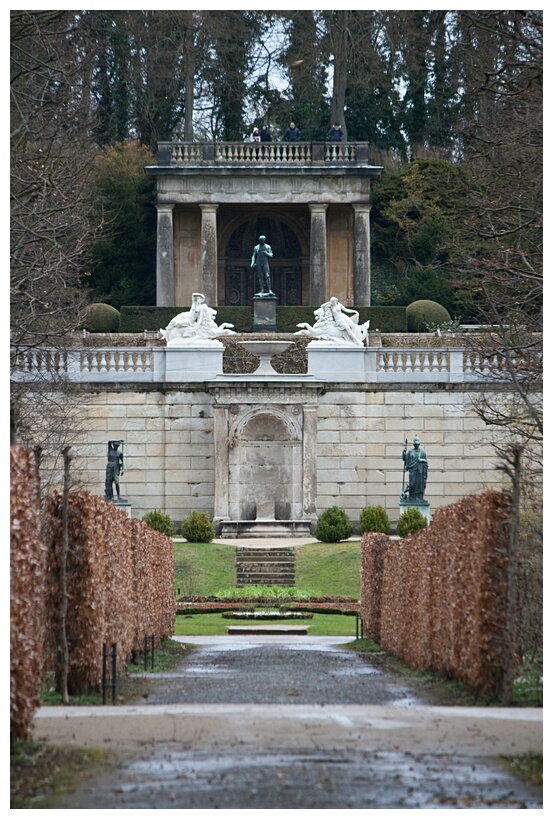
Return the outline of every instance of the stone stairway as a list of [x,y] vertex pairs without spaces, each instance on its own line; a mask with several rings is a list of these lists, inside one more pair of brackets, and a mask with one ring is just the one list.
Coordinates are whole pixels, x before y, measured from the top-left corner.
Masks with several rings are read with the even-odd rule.
[[295,585],[295,556],[293,547],[274,547],[253,548],[236,547],[236,587],[243,587],[249,585],[272,585],[291,586]]

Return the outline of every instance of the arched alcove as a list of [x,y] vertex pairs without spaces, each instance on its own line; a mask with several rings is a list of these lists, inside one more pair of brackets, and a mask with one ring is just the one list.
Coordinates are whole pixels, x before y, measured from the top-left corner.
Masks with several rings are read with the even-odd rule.
[[294,230],[282,220],[268,217],[260,217],[246,220],[233,231],[224,249],[225,265],[225,305],[230,306],[252,306],[254,293],[258,291],[255,279],[255,271],[250,267],[253,248],[258,242],[259,236],[263,234],[273,251],[273,257],[270,262],[272,285],[280,305],[300,305],[302,301],[302,252],[300,242]]
[[249,409],[238,419],[231,433],[232,444],[229,453],[229,507],[231,518],[242,520],[289,520],[301,517],[302,501],[302,434],[297,419],[277,410],[255,408],[254,412]]

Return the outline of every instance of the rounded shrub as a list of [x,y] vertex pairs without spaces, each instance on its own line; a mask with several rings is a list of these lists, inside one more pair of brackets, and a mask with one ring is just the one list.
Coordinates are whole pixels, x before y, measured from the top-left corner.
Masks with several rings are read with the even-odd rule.
[[119,332],[120,322],[120,312],[114,307],[108,304],[102,303],[95,303],[90,305],[86,308],[84,313],[83,328],[94,333],[115,333]]
[[199,543],[208,543],[212,541],[215,536],[215,528],[211,521],[207,512],[203,512],[193,511],[187,519],[182,524],[181,532],[185,539],[190,542]]
[[435,301],[427,300],[418,300],[407,306],[406,311],[408,331],[416,333],[426,332],[429,325],[439,325],[444,323],[451,322],[451,317],[447,309]]
[[368,532],[378,532],[388,534],[390,530],[390,520],[385,510],[381,505],[363,508],[360,517],[360,527],[361,533]]
[[177,534],[170,516],[158,509],[157,509],[145,514],[141,520],[146,523],[152,528],[163,533],[171,537]]
[[341,507],[333,506],[323,511],[319,517],[314,532],[314,536],[323,543],[335,543],[348,538],[354,533],[352,524],[346,512]]
[[426,527],[427,525],[427,519],[417,508],[409,508],[400,515],[397,525],[397,534],[402,537],[416,532]]

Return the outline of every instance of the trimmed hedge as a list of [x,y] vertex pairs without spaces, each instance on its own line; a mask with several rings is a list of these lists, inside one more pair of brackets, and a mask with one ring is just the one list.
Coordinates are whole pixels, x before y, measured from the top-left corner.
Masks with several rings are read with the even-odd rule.
[[35,712],[39,706],[47,631],[47,582],[48,552],[41,535],[39,508],[39,482],[36,472],[34,456],[18,445],[10,449],[10,478],[11,488],[10,517],[10,736],[12,741],[30,739],[32,734],[32,724]]
[[[191,309],[186,307],[121,306],[120,333],[140,333],[146,330],[154,331],[166,327],[177,314]],[[378,330],[382,332],[407,332],[406,307],[356,307],[360,323],[370,320],[369,332]],[[313,325],[316,321],[314,312],[319,306],[284,306],[277,308],[276,322],[277,332],[294,333],[298,330],[297,325],[304,322]],[[233,324],[236,333],[251,333],[253,325],[253,312],[251,307],[222,307],[215,307],[217,311],[216,321],[218,325],[227,322]]]
[[94,333],[110,333],[119,332],[120,328],[120,312],[114,307],[105,303],[94,303],[85,308],[82,327],[88,331]]
[[[354,307],[359,313],[359,324],[363,323],[370,319],[369,333],[377,330],[381,332],[407,332],[407,316],[405,307]],[[319,307],[309,306],[288,306],[284,307],[277,307],[277,332],[297,332],[299,323],[306,322],[312,326],[316,320],[313,312]]]
[[406,311],[407,328],[409,332],[417,333],[428,332],[428,325],[437,325],[447,323],[451,321],[451,317],[447,309],[435,301],[429,300],[418,300],[407,306]]
[[[395,542],[385,535],[367,533],[362,536],[361,555],[361,612],[364,632],[382,647],[414,669],[428,669],[453,676],[482,694],[499,694],[501,690],[505,657],[504,638],[507,614],[508,528],[512,503],[506,493],[488,491],[480,495],[468,497],[436,511],[432,526]],[[519,655],[516,646],[511,646],[514,656]]]
[[[120,333],[139,333],[145,330],[155,331],[166,327],[175,316],[190,309],[189,305],[182,307],[130,306],[121,306]],[[217,310],[216,323],[220,325],[225,322],[233,324],[235,332],[246,333],[252,332],[253,318],[251,307],[222,307],[213,308]]]

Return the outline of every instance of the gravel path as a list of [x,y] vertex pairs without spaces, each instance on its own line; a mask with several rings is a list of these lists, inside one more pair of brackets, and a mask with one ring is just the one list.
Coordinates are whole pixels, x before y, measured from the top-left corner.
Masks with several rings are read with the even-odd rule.
[[[382,672],[368,655],[340,648],[337,641],[348,642],[352,638],[341,638],[325,643],[307,636],[283,638],[262,636],[245,639],[231,637],[217,638],[207,642],[193,651],[180,671],[161,680],[147,699],[148,704],[189,703],[346,704],[388,704],[413,702],[413,691],[400,680]],[[183,642],[188,638],[178,638]]]
[[[425,689],[383,669],[379,659],[341,648],[337,643],[351,638],[267,637],[197,638],[201,645],[187,657],[180,670],[157,681],[142,707],[64,710],[65,719],[48,717],[56,709],[41,709],[36,735],[83,744],[102,744],[120,752],[119,766],[101,780],[91,780],[58,807],[85,809],[315,809],[542,808],[541,793],[518,782],[492,758],[509,748],[523,748],[527,734],[535,744],[540,730],[539,715],[520,709],[425,709]],[[85,733],[93,723],[100,733],[96,736]]]

